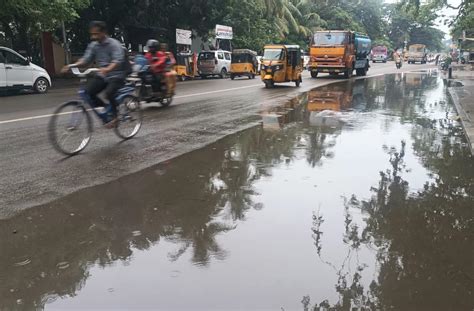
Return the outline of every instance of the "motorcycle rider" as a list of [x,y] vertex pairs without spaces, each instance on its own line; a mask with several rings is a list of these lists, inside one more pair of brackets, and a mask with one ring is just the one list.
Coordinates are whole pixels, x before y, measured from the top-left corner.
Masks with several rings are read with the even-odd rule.
[[160,47],[161,52],[165,55],[166,59],[165,70],[163,77],[165,82],[165,85],[173,89],[176,82],[176,74],[174,71],[174,67],[176,64],[176,60],[172,52],[168,50],[168,46],[166,43],[162,43],[161,42]]
[[166,69],[167,56],[164,52],[159,49],[160,45],[159,41],[154,39],[147,40],[147,46],[148,50],[145,54],[145,57],[148,61],[150,65],[150,69],[154,76],[153,91],[156,92],[160,91],[162,87],[162,83],[161,82],[163,78],[163,74]]
[[168,50],[168,46],[166,43],[162,43],[161,42],[160,47],[161,52],[165,54],[166,58],[166,71],[171,71],[176,63],[175,57],[174,57],[173,53]]
[[399,52],[397,51],[399,50],[395,50],[393,54],[393,55],[395,62],[397,68],[400,69],[402,64],[402,58]]
[[104,21],[92,21],[89,26],[89,30],[91,41],[86,50],[84,55],[80,60],[73,64],[63,67],[62,72],[65,73],[71,69],[69,68],[83,66],[95,62],[99,68],[99,73],[87,81],[85,91],[96,106],[105,106],[101,99],[96,96],[105,90],[105,94],[111,106],[112,119],[105,126],[112,129],[117,123],[117,103],[115,98],[118,90],[124,85],[126,76],[123,64],[125,59],[125,55],[121,43],[117,40],[112,38],[107,35],[107,27]]

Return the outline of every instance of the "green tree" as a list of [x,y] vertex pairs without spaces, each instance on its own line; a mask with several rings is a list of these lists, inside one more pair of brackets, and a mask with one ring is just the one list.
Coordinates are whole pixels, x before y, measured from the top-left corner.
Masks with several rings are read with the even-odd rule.
[[0,28],[5,34],[5,41],[9,42],[15,49],[24,49],[31,55],[32,46],[39,43],[39,36],[42,31],[50,31],[59,26],[62,21],[66,21],[73,20],[79,17],[78,10],[85,7],[89,4],[89,0],[3,0],[0,12]]
[[431,50],[441,50],[443,46],[442,41],[445,33],[433,27],[438,15],[436,11],[436,7],[431,4],[418,7],[412,6],[409,4],[392,4],[387,6],[388,34],[388,38],[394,48],[400,48],[404,46],[404,40],[409,44],[413,44],[417,43],[424,44]]
[[272,27],[270,23],[264,16],[266,12],[266,8],[263,1],[245,0],[227,0],[227,13],[220,22],[225,25],[233,25],[234,36],[233,45],[236,48],[248,48],[257,51],[261,51],[264,45],[271,42],[276,42],[278,38],[275,32],[272,31]]

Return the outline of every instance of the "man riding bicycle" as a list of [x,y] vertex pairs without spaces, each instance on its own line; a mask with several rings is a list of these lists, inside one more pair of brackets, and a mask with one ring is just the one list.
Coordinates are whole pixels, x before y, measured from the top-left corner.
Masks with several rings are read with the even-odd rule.
[[117,103],[115,98],[118,90],[124,85],[126,76],[123,66],[125,59],[124,51],[119,41],[109,37],[107,34],[107,28],[105,23],[101,21],[92,21],[89,26],[89,30],[91,42],[88,46],[83,57],[78,62],[64,67],[61,72],[66,73],[73,67],[77,67],[86,65],[95,62],[99,69],[99,74],[88,80],[85,91],[95,106],[105,106],[101,99],[96,96],[105,90],[105,95],[111,106],[112,118],[105,126],[111,128],[115,127],[117,123]]

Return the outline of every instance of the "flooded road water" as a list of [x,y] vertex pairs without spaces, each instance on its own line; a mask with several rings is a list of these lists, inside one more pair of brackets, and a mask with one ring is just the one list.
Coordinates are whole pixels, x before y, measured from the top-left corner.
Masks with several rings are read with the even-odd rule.
[[413,73],[387,76],[339,83],[316,89],[278,108],[261,109],[262,125],[228,137],[210,146],[108,184],[83,190],[47,205],[31,209],[11,219],[0,221],[0,310],[86,310],[146,308],[156,310],[302,310],[313,306],[337,307],[341,310],[360,307],[382,310],[469,310],[473,309],[474,263],[473,244],[474,166],[462,132],[444,92],[443,82],[432,73]]

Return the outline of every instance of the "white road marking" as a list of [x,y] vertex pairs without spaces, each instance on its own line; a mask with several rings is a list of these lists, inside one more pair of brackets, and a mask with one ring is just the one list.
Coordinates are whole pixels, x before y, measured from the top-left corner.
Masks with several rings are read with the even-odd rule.
[[[206,95],[219,93],[232,91],[250,88],[258,87],[262,87],[261,83],[254,85],[240,87],[227,89],[205,92],[176,96],[174,97],[175,99],[193,97]],[[0,121],[0,125],[5,124],[25,121],[29,121],[33,120],[38,119],[48,118],[53,116],[53,114],[44,114],[46,115],[41,115],[29,117]],[[63,112],[65,113],[60,113],[60,115],[69,114],[72,112]]]
[[[49,114],[45,115],[42,115],[30,117],[20,118],[16,119],[12,119],[8,120],[0,121],[0,124],[5,124],[17,122],[33,120],[37,119],[46,118],[53,116],[53,114]],[[66,112],[62,113],[57,114],[59,115],[62,115],[69,114],[72,112]]]
[[257,84],[255,85],[246,86],[240,87],[227,89],[221,90],[212,91],[199,93],[184,95],[179,96],[175,96],[176,99],[183,98],[198,96],[206,95],[224,92],[237,90],[250,88],[257,87],[263,87],[263,85],[261,84]]
[[[256,84],[254,85],[244,86],[240,87],[220,90],[197,93],[178,96],[175,96],[175,99],[186,98],[206,95],[226,92],[244,89],[258,87],[262,87],[262,85],[260,84]],[[8,120],[0,121],[0,125],[5,124],[18,122],[27,121],[38,119],[48,118],[53,116],[53,114],[48,114],[44,115],[41,115]],[[378,76],[382,76],[386,74],[391,74],[389,73],[380,73],[382,74],[369,75],[366,77],[359,77],[361,78],[374,77]],[[64,112],[66,113],[61,113],[61,115],[64,114],[68,114],[72,112]],[[410,72],[408,71],[403,71],[406,72]],[[338,82],[340,81],[336,81],[334,82]],[[412,70],[415,71],[417,70]]]

